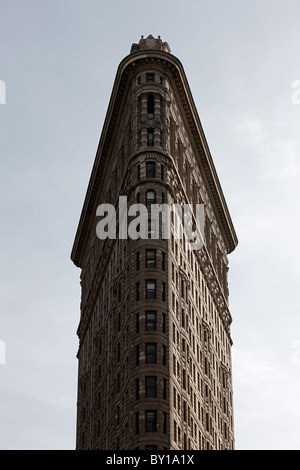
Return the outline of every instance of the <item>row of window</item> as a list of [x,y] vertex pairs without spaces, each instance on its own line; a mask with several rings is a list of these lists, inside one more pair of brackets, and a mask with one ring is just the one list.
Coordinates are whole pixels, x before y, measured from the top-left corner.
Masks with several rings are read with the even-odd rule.
[[[149,279],[145,281],[145,298],[148,299],[156,299],[158,298],[157,293],[157,280],[153,279]],[[162,281],[161,286],[161,299],[162,301],[166,301],[166,283]],[[136,282],[136,301],[137,301],[141,300],[141,290],[140,281]]]

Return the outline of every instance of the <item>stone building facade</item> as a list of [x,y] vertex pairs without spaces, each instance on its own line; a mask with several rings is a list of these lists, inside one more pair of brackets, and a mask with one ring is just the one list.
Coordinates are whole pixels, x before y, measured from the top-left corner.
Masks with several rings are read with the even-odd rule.
[[[135,450],[234,449],[234,440],[230,326],[232,322],[228,304],[228,255],[237,245],[236,235],[182,65],[170,51],[169,45],[160,38],[147,37],[132,45],[130,53],[119,65],[74,243],[71,259],[81,270],[81,315],[79,324],[77,430],[76,449]],[[113,204],[118,215],[119,196],[127,196],[128,207],[138,202],[150,209],[152,204],[189,204],[195,209],[197,204],[204,204],[204,246],[198,250],[187,250],[184,238],[177,239],[172,218],[169,237],[162,237],[161,229],[148,224],[146,238],[121,237],[101,239],[97,236],[97,207],[102,204]]]

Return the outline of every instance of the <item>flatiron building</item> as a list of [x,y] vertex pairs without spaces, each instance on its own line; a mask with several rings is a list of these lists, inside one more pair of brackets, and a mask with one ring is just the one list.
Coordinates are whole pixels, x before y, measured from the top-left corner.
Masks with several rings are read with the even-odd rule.
[[[79,325],[77,423],[76,449],[109,450],[205,450],[234,449],[233,403],[231,349],[232,343],[230,328],[232,320],[228,302],[228,256],[237,246],[237,238],[182,64],[171,52],[168,43],[150,35],[133,44],[129,53],[118,67],[105,120],[84,202],[71,256],[72,261],[81,271],[81,311]],[[149,210],[153,204],[190,205],[195,226],[196,207],[203,207],[202,226],[203,243],[199,249],[188,249],[185,236],[177,237],[174,219],[171,213],[168,237],[149,218],[145,236],[132,237],[127,233],[120,235],[119,200],[126,198],[127,208],[139,203]],[[98,208],[105,204],[115,208],[117,227],[100,238],[97,228],[101,218]]]

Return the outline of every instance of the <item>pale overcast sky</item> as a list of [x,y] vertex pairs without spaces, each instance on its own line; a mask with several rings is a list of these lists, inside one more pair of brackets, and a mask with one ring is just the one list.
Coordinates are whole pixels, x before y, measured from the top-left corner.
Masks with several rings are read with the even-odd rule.
[[238,236],[239,246],[229,257],[230,302],[232,317],[235,436],[237,449],[300,449],[300,302],[299,211],[300,189],[300,106],[295,87],[300,79],[299,47],[300,43],[300,0],[154,0],[145,3],[135,0],[0,0],[0,79],[6,86],[6,104],[0,104],[0,267],[0,363],[0,383],[0,449],[75,449],[77,361],[76,356],[80,297],[79,270],[71,263],[70,254],[118,64],[142,35],[160,35],[183,64]]

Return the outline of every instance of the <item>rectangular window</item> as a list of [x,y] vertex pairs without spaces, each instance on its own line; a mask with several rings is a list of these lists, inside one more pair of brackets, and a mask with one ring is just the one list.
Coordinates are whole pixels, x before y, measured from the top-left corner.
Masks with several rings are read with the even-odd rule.
[[146,298],[149,299],[155,299],[156,297],[156,280],[146,280]]
[[165,173],[164,169],[165,169],[164,165],[162,163],[161,165],[161,180],[164,181]]
[[140,315],[138,312],[136,315],[136,331],[138,334],[140,329],[139,327],[140,319]]
[[136,412],[135,414],[136,430],[136,434],[139,434],[139,412]]
[[146,379],[146,397],[156,397],[157,393],[156,388],[157,390],[157,377],[153,376],[147,376]]
[[185,369],[183,369],[182,378],[182,386],[185,391],[186,388],[186,373]]
[[156,343],[146,343],[146,363],[156,363]]
[[139,378],[137,378],[136,381],[136,398],[138,401],[139,397]]
[[155,432],[157,429],[157,412],[153,410],[149,410],[145,412],[145,416],[146,432]]
[[136,270],[139,270],[140,268],[140,252],[137,252],[136,255]]
[[162,364],[165,365],[166,365],[166,346],[164,345],[162,345]]
[[149,178],[155,178],[155,162],[147,162],[146,165],[146,177]]
[[137,166],[137,178],[139,181],[141,177],[140,164]]
[[154,146],[154,130],[152,129],[148,129],[147,134],[147,145],[150,146]]
[[185,287],[184,280],[182,280],[181,283],[181,295],[184,299],[184,295]]
[[139,301],[140,299],[140,284],[138,281],[136,284],[136,300]]
[[156,266],[156,250],[154,249],[146,249],[146,267],[149,268],[155,268]]
[[137,345],[136,348],[136,365],[139,365],[140,354],[139,345]]
[[165,301],[166,299],[166,283],[164,282],[162,282],[162,301]]
[[156,330],[156,311],[146,311],[146,330]]
[[166,333],[166,314],[164,313],[162,313],[162,332],[165,333]]

